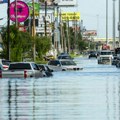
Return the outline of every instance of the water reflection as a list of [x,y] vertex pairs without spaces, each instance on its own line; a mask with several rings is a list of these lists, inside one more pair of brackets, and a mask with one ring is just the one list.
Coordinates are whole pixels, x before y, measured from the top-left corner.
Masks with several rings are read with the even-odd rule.
[[0,82],[0,120],[120,120],[120,77],[119,75],[120,69],[115,68],[114,66],[102,65],[98,65],[95,59],[90,60],[83,58],[79,58],[75,60],[79,65],[84,67],[83,71],[60,72],[53,73],[55,75],[51,78],[29,79],[1,79]]

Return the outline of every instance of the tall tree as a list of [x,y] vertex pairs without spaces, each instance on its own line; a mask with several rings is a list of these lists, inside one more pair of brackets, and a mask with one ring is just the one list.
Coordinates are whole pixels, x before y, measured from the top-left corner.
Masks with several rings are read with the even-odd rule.
[[[10,60],[13,61],[21,61],[22,59],[23,54],[28,51],[30,50],[32,41],[32,38],[30,34],[26,32],[26,33],[19,31],[18,28],[15,27],[15,25],[11,25],[13,26],[10,26]],[[7,34],[8,34],[6,30],[7,30],[6,28],[2,35],[3,41],[3,48],[2,57],[7,58]]]

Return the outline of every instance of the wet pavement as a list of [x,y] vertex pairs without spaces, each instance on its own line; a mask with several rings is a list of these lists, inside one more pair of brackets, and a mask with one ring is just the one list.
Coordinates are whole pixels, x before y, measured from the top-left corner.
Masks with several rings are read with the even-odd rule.
[[0,82],[0,120],[120,120],[120,70],[114,66],[108,65],[98,65],[96,59],[90,59],[83,57],[75,58],[76,63],[81,67],[83,67],[83,71],[70,71],[54,72],[52,77],[48,78],[30,79],[1,79]]

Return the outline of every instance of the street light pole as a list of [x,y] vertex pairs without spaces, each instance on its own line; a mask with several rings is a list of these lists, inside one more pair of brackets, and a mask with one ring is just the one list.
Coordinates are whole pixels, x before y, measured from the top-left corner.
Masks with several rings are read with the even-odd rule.
[[108,43],[108,0],[106,0],[106,46]]

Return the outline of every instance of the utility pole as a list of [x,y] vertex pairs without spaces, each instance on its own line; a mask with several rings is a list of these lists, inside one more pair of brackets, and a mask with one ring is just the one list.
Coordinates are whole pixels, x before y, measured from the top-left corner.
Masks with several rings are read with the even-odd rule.
[[33,22],[32,31],[33,41],[34,39],[33,44],[33,59],[35,62],[36,55],[35,42],[35,11],[34,4],[34,0],[32,0],[33,12]]
[[15,0],[15,23],[16,27],[18,27],[18,23],[17,16],[17,0]]
[[70,40],[69,27],[69,20],[68,18],[67,25],[68,23],[67,28],[67,32],[68,44],[68,52],[70,55]]
[[116,45],[115,36],[115,0],[113,0],[113,48],[114,50]]
[[44,19],[45,25],[45,37],[47,34],[47,23],[46,19],[47,15],[47,1],[45,0],[45,15]]
[[8,32],[7,37],[7,59],[10,60],[10,0],[8,0],[7,13],[7,34]]
[[119,1],[119,20],[118,24],[119,36],[119,48],[120,46],[120,0]]
[[60,9],[60,35],[61,47],[62,52],[64,51],[64,47],[63,49],[64,46],[63,39],[63,26],[62,17],[61,13],[62,14]]

